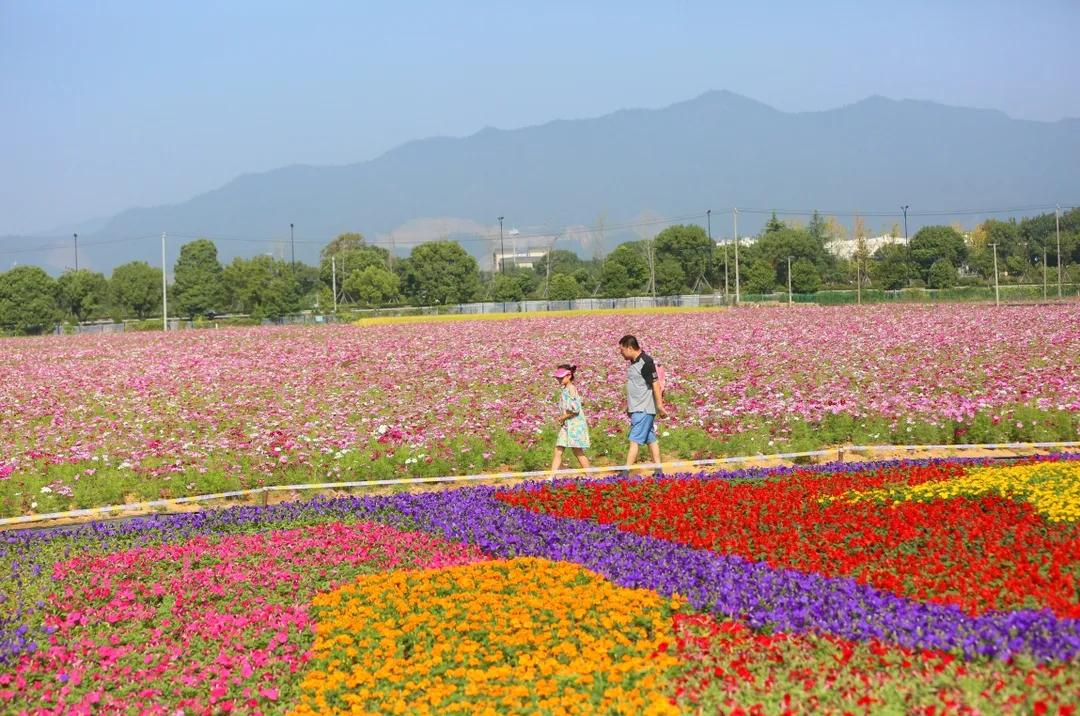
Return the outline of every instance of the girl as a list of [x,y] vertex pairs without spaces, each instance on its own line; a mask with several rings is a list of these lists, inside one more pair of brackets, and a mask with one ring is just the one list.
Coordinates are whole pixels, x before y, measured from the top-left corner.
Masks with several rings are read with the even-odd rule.
[[567,447],[571,449],[583,469],[591,466],[583,450],[590,447],[590,440],[588,426],[582,411],[581,397],[573,383],[576,367],[569,364],[560,364],[553,375],[562,387],[560,397],[559,405],[562,412],[558,420],[560,427],[557,438],[551,469],[552,473],[560,468],[564,451]]

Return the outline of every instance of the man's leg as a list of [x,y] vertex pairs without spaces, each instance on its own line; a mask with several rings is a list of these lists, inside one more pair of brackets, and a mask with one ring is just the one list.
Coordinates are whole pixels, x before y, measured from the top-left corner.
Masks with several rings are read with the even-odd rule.
[[629,447],[625,464],[629,467],[632,467],[637,460],[639,448],[638,443],[631,441]]
[[653,467],[654,474],[658,474],[662,473],[662,468],[658,466],[661,465],[661,459],[660,448],[658,440],[655,440],[649,444],[652,461],[657,467]]

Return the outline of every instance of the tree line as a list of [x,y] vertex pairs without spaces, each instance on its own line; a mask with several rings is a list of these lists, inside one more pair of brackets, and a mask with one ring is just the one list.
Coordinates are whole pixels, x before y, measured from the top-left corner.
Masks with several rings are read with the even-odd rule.
[[[444,305],[477,301],[570,300],[587,297],[620,298],[633,295],[668,295],[736,290],[735,246],[729,242],[716,244],[699,225],[673,225],[650,239],[622,243],[607,255],[585,259],[568,250],[553,250],[536,259],[532,268],[505,266],[482,272],[475,258],[454,241],[434,241],[416,245],[407,257],[399,258],[355,233],[341,234],[322,248],[317,267],[262,255],[221,264],[213,241],[199,238],[182,246],[167,291],[170,315],[191,318],[240,313],[257,318],[274,318],[304,310],[329,311],[334,304],[363,308],[402,305]],[[787,290],[788,283],[797,294],[860,286],[891,290],[910,286],[936,288],[987,282],[993,275],[993,252],[996,245],[999,274],[1006,282],[1041,283],[1044,267],[1055,273],[1059,259],[1054,213],[1019,220],[987,220],[966,233],[956,226],[924,226],[906,244],[899,236],[870,252],[865,224],[857,218],[850,239],[856,247],[848,259],[829,249],[830,241],[847,238],[845,227],[816,213],[805,226],[772,217],[757,236],[740,242],[738,282],[743,293],[768,293]],[[68,270],[55,279],[38,266],[18,266],[0,274],[0,331],[28,334],[47,332],[59,321],[146,319],[162,315],[162,269],[136,260],[116,267],[109,276],[88,269]],[[1073,209],[1060,217],[1061,263],[1070,272],[1080,271],[1080,209]]]

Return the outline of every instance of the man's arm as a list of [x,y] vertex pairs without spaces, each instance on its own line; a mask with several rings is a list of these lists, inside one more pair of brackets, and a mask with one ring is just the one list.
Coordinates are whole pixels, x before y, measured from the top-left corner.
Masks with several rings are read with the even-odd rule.
[[657,415],[662,418],[667,417],[667,414],[663,399],[659,381],[654,381],[652,385],[652,390],[657,408]]
[[656,368],[655,363],[651,357],[646,356],[642,370],[642,375],[647,385],[652,391],[657,409],[657,415],[660,417],[666,417],[666,411],[663,400],[658,372]]

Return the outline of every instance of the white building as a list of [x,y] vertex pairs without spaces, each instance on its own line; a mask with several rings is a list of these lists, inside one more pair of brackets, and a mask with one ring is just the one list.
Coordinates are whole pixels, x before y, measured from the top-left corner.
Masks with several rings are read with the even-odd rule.
[[[826,242],[826,249],[840,258],[851,259],[854,255],[858,247],[858,241],[853,238],[834,238]],[[897,237],[887,234],[874,237],[869,237],[864,240],[868,253],[872,255],[876,251],[887,244],[894,243],[905,245],[906,241],[904,237]]]
[[548,249],[544,248],[534,248],[516,252],[511,251],[504,253],[497,251],[493,253],[493,263],[495,270],[499,270],[503,266],[510,268],[516,267],[521,268],[531,268],[547,255]]

